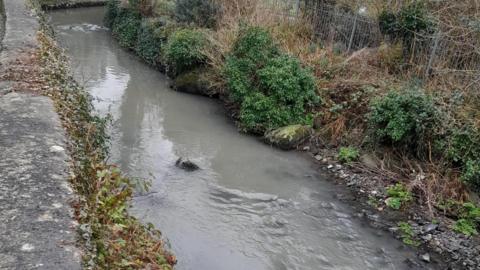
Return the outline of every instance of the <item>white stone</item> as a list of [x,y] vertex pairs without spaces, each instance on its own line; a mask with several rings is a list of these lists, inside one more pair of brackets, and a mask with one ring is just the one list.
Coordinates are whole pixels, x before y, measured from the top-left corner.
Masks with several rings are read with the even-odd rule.
[[50,147],[50,152],[52,152],[56,153],[65,151],[66,150],[62,147],[57,145],[53,145],[55,146]]
[[35,247],[31,244],[27,243],[27,244],[22,245],[21,250],[24,251],[32,251],[34,248]]

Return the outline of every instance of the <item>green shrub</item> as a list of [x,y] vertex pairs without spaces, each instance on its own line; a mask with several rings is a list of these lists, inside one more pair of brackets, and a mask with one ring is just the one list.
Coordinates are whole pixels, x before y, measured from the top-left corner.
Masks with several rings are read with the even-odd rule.
[[306,115],[306,108],[320,100],[315,92],[316,88],[314,78],[310,70],[304,69],[298,59],[280,53],[270,34],[265,30],[256,26],[242,29],[226,62],[224,71],[230,96],[232,100],[240,104],[240,119],[244,127],[248,131],[257,133],[287,125],[305,123],[309,121]]
[[480,191],[480,159],[477,159],[473,160],[468,160],[465,165],[463,171],[461,178],[464,182],[468,184],[478,191]]
[[404,146],[410,149],[418,152],[422,144],[426,144],[433,135],[433,130],[439,122],[440,115],[436,108],[432,98],[424,93],[421,89],[412,88],[401,91],[391,91],[384,97],[374,101],[371,108],[371,112],[368,119],[375,141],[381,143],[389,143]]
[[480,207],[478,207],[472,203],[468,202],[463,204],[459,211],[459,219],[454,225],[453,229],[458,232],[469,236],[478,234],[477,228],[480,224]]
[[434,26],[433,21],[423,1],[414,1],[407,5],[403,6],[401,10],[396,14],[390,11],[386,10],[380,13],[379,18],[378,17],[380,31],[384,34],[389,36],[394,40],[401,38],[406,46],[409,47],[415,34],[427,33],[431,33]]
[[110,28],[112,28],[118,15],[119,5],[119,0],[109,0],[106,5],[106,10],[104,20],[105,25]]
[[198,30],[186,29],[181,29],[174,32],[169,38],[166,46],[165,53],[166,60],[174,69],[177,73],[181,73],[190,70],[203,64],[206,59],[202,51],[208,43],[204,34]]
[[410,4],[403,6],[398,15],[398,22],[399,26],[398,29],[403,37],[405,42],[409,44],[416,33],[420,33],[431,32],[433,27],[433,23],[424,2],[422,1],[414,1]]
[[475,129],[472,127],[468,127],[461,129],[454,129],[448,136],[448,144],[445,149],[448,158],[457,164],[464,165],[469,160],[475,159],[480,156],[480,131]]
[[470,220],[464,219],[460,219],[456,221],[453,227],[453,230],[457,232],[461,233],[468,236],[477,235],[478,233],[478,231],[476,229],[476,225]]
[[113,28],[113,33],[118,40],[120,45],[127,48],[133,49],[137,43],[138,31],[140,27],[141,23],[141,17],[139,13],[133,10],[129,9],[120,9],[114,23]]
[[358,160],[359,156],[359,150],[353,147],[341,147],[339,151],[338,157],[339,161],[345,163],[349,163]]
[[217,5],[211,0],[177,0],[175,6],[175,16],[178,21],[188,23],[193,23],[201,27],[212,27],[215,25],[218,11],[219,9]]
[[140,28],[138,32],[138,36],[137,43],[135,49],[136,53],[143,59],[150,64],[155,65],[159,63],[161,51],[162,46],[163,42],[161,35],[157,31],[162,25],[157,21],[148,19],[143,21]]
[[404,205],[409,202],[413,200],[413,197],[410,191],[408,191],[406,187],[402,184],[401,183],[397,183],[396,185],[388,187],[387,189],[387,193],[388,197],[386,201],[387,206],[396,210],[398,210]]
[[380,30],[382,34],[391,36],[394,40],[398,34],[399,30],[399,26],[398,19],[396,14],[390,11],[386,10],[385,10],[380,13],[378,20]]

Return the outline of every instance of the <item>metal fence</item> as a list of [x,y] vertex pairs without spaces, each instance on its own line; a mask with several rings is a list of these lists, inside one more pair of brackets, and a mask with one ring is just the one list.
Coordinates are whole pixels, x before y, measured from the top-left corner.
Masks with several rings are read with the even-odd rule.
[[[450,30],[439,27],[434,33],[415,35],[411,44],[404,44],[403,56],[408,72],[420,78],[443,78],[451,81],[462,82],[463,87],[480,87],[480,36],[467,38],[463,35],[453,36],[449,34]],[[354,10],[338,7],[329,0],[270,0],[276,7],[281,9],[283,14],[291,19],[301,15],[310,19],[314,27],[316,37],[322,42],[329,44],[333,44],[347,53],[367,47],[378,47],[383,41],[387,41],[380,31],[377,19],[362,15],[360,10]]]

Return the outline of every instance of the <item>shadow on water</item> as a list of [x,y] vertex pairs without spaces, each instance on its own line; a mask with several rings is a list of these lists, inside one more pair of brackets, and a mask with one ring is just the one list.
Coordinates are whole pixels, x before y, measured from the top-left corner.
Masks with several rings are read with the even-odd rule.
[[[56,27],[59,39],[72,59],[77,79],[83,82],[95,99],[95,107],[102,114],[111,113],[115,122],[110,132],[112,137],[112,161],[120,165],[123,170],[131,175],[153,179],[152,192],[135,198],[132,211],[141,220],[155,224],[170,239],[172,248],[179,259],[178,269],[242,270],[247,269],[410,269],[404,262],[406,258],[414,258],[415,254],[411,251],[399,248],[402,244],[388,236],[382,236],[355,219],[352,209],[335,199],[336,189],[302,156],[293,152],[283,152],[260,143],[257,139],[239,133],[218,102],[205,98],[178,93],[168,89],[168,78],[144,64],[131,54],[120,48],[102,24],[103,10],[98,8],[51,12],[52,22]],[[185,172],[173,166],[178,157],[189,157],[202,168],[195,172]]]

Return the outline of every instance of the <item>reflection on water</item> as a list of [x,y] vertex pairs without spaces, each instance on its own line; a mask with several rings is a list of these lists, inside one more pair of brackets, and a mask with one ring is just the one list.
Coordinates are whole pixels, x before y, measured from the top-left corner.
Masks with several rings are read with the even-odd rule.
[[[409,269],[403,262],[405,258],[414,256],[412,252],[399,250],[400,243],[387,236],[380,236],[356,220],[349,209],[334,198],[335,190],[302,156],[270,148],[252,137],[240,134],[216,101],[175,92],[168,89],[169,82],[166,77],[138,61],[136,57],[121,49],[102,25],[103,12],[101,8],[53,12],[52,16],[61,44],[66,47],[74,65],[77,79],[84,83],[95,98],[95,106],[101,114],[111,113],[114,121],[111,131],[112,141],[112,162],[119,164],[123,170],[134,176],[153,179],[152,192],[135,198],[132,212],[146,222],[153,222],[170,239],[172,248],[179,259],[178,269],[240,270],[253,269]],[[200,166],[201,170],[191,173],[180,170],[173,165],[178,157],[189,157]]]

